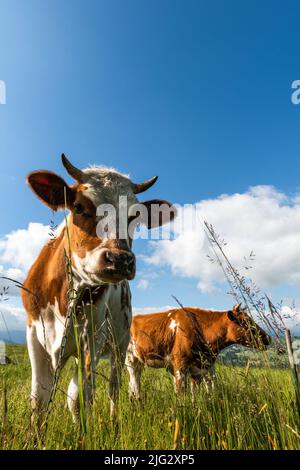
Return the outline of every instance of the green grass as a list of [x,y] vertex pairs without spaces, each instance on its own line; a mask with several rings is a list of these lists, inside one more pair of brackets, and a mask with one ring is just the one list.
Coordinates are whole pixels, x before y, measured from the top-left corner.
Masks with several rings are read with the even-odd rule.
[[[30,382],[30,366],[25,348],[10,346],[8,356],[19,361],[17,365],[0,366],[0,448],[9,449],[173,449],[175,428],[179,430],[176,449],[300,449],[300,433],[290,372],[286,369],[256,368],[248,368],[218,365],[215,390],[208,396],[203,386],[199,388],[193,404],[189,394],[179,399],[175,397],[172,376],[163,370],[147,369],[143,375],[143,409],[129,401],[127,393],[128,380],[126,370],[124,374],[117,420],[114,424],[110,422],[107,391],[108,385],[103,377],[97,375],[97,390],[94,406],[88,418],[86,435],[84,441],[80,438],[78,429],[72,422],[70,414],[66,406],[66,393],[72,370],[72,360],[64,369],[50,417],[47,432],[36,434],[30,429],[30,409],[29,404]],[[108,376],[108,364],[102,360],[98,370]],[[6,386],[8,410],[4,421],[4,386]]]

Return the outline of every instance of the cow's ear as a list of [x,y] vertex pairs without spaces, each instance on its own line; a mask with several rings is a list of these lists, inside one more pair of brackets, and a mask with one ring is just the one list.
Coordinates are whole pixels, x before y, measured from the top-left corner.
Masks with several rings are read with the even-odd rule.
[[176,217],[177,213],[176,207],[168,201],[157,199],[146,201],[141,203],[146,207],[148,216],[146,221],[144,223],[147,227],[149,229],[161,226],[172,221]]
[[30,173],[27,177],[27,182],[30,187],[37,197],[49,207],[54,210],[67,206],[69,208],[73,203],[75,199],[75,191],[71,188],[68,185],[61,177],[52,172],[45,170],[39,170]]
[[239,322],[238,318],[233,310],[229,310],[227,313],[227,315],[230,321],[234,322],[235,323],[239,323]]

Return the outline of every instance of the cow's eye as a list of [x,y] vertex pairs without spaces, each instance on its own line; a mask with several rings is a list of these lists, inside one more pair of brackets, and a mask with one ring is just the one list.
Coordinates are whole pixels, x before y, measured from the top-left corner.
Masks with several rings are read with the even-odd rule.
[[77,214],[82,214],[84,210],[83,206],[79,203],[75,203],[74,205],[74,209]]

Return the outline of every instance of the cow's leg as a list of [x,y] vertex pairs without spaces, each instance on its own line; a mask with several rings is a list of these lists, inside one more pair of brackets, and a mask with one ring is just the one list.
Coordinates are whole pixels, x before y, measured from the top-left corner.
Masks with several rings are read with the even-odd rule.
[[78,366],[76,365],[75,371],[73,376],[69,384],[68,391],[67,401],[69,409],[72,415],[73,421],[75,424],[78,420],[79,414],[79,397],[78,376]]
[[175,390],[177,394],[180,394],[186,391],[187,387],[187,369],[184,368],[174,367],[174,374]]
[[179,394],[186,392],[187,388],[187,382],[188,374],[189,370],[187,361],[185,356],[182,350],[176,351],[173,355],[171,359],[171,365],[174,377],[175,391],[178,395]]
[[207,393],[209,394],[213,392],[215,383],[215,371],[213,366],[211,369],[210,368],[204,376],[203,374],[203,380],[206,390]]
[[40,343],[37,337],[35,326],[27,326],[27,343],[32,372],[31,400],[32,414],[31,421],[39,426],[41,423],[42,417],[46,409],[53,385],[53,370],[50,357],[44,348]]
[[129,399],[135,399],[140,400],[140,387],[141,377],[143,365],[134,354],[134,350],[133,345],[131,340],[130,342],[127,351],[125,364],[127,368],[129,375]]
[[129,375],[129,395],[130,399],[134,398],[132,399],[140,400],[140,390],[141,376],[143,368],[143,365],[136,358],[136,360],[126,364]]
[[211,369],[199,371],[199,373],[192,373],[190,380],[190,383],[192,396],[194,399],[194,395],[200,384],[203,383],[204,386],[207,393],[208,394],[210,395],[214,389],[214,383],[215,375],[214,368],[211,368]]
[[192,397],[192,401],[194,401],[195,396],[196,392],[197,391],[202,380],[202,375],[191,375],[190,380],[190,388]]
[[[80,408],[79,397],[79,392],[78,375],[79,371],[78,366],[78,361],[79,360],[75,359],[76,363],[75,371],[73,376],[69,384],[67,401],[69,409],[72,415],[75,424],[78,420]],[[83,364],[81,369],[81,373],[83,384],[84,406],[89,410],[93,402],[94,394],[94,383],[95,377],[93,371],[94,371],[94,367],[89,371],[86,370],[85,364]]]

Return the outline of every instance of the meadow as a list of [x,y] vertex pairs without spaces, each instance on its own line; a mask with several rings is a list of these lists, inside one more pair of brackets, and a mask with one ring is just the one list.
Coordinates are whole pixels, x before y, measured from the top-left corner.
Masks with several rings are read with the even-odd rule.
[[22,346],[8,346],[9,356],[17,363],[0,367],[0,449],[138,449],[157,450],[172,449],[200,450],[211,449],[228,450],[257,449],[272,450],[287,449],[300,449],[299,419],[295,406],[295,399],[291,376],[289,369],[269,367],[266,353],[257,353],[261,359],[265,358],[264,367],[254,367],[250,362],[244,367],[218,363],[216,370],[217,377],[214,390],[208,395],[204,386],[200,386],[193,401],[190,393],[179,398],[175,397],[172,376],[164,370],[146,369],[142,380],[143,401],[142,406],[129,400],[127,392],[128,382],[127,371],[123,372],[123,380],[117,417],[114,423],[110,422],[107,389],[108,363],[101,361],[98,370],[95,402],[87,420],[87,431],[85,437],[81,436],[77,425],[74,425],[66,405],[66,391],[74,365],[71,359],[63,371],[49,417],[47,429],[42,432],[34,432],[30,426],[30,406],[29,402],[31,371],[26,348]]

